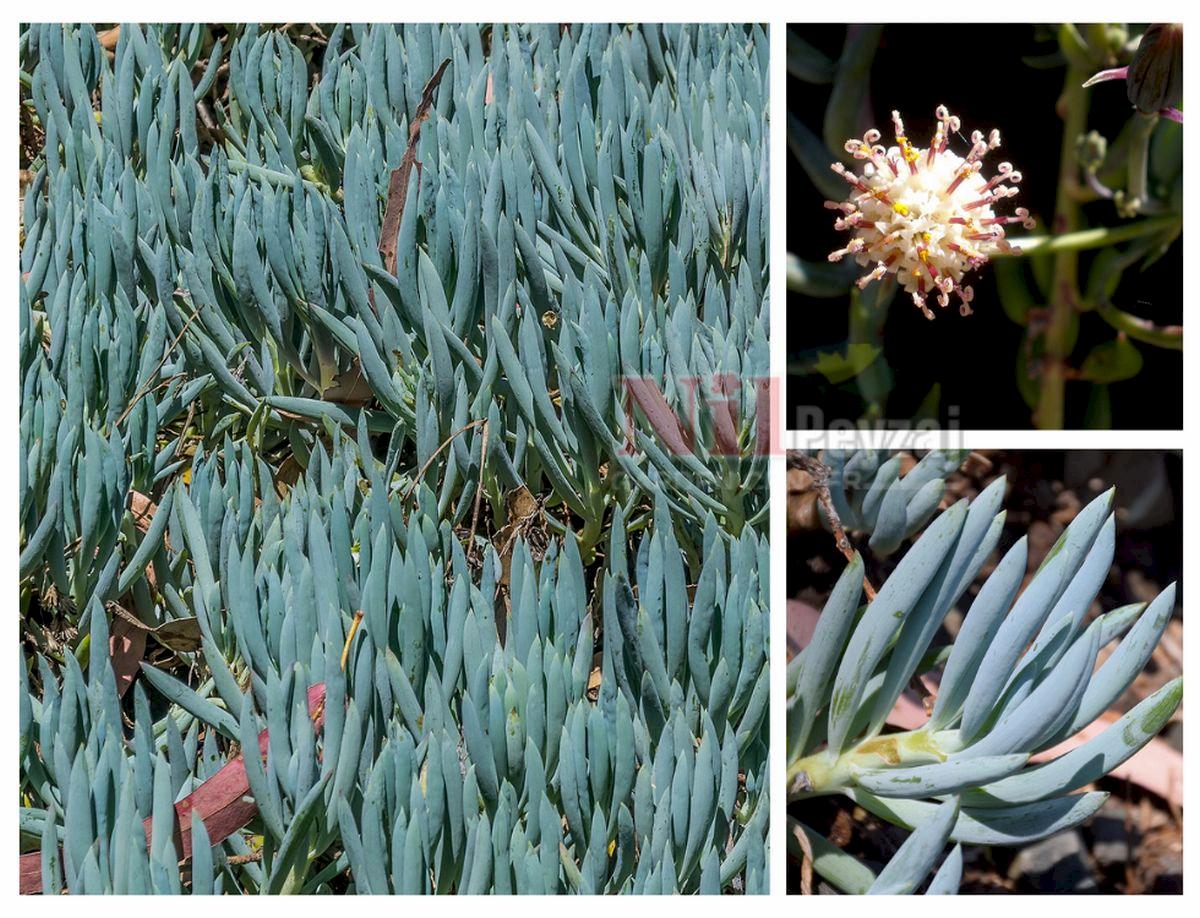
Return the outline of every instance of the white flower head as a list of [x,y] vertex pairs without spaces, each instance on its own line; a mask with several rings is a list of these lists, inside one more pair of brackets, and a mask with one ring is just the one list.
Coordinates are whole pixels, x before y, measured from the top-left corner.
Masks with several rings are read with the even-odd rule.
[[885,149],[879,142],[881,132],[871,128],[861,140],[848,140],[844,149],[865,164],[859,176],[835,162],[831,168],[845,179],[853,190],[847,202],[826,202],[826,207],[840,212],[834,227],[854,234],[846,247],[828,255],[831,262],[852,254],[859,265],[872,269],[857,281],[860,289],[891,272],[928,319],[935,318],[925,299],[933,293],[940,307],[947,307],[951,294],[957,295],[963,316],[971,313],[972,287],[962,285],[963,276],[986,263],[990,254],[1019,251],[1005,240],[1005,224],[1020,223],[1030,230],[1034,224],[1026,208],[1016,208],[1014,216],[997,216],[994,207],[1015,194],[1022,177],[1008,162],[1000,163],[990,180],[981,175],[983,156],[1000,146],[1000,131],[994,129],[986,139],[980,131],[973,132],[970,149],[964,158],[948,148],[951,135],[960,133],[960,120],[941,105],[936,112],[938,125],[927,149],[915,147],[907,137],[898,111],[892,113],[897,145]]

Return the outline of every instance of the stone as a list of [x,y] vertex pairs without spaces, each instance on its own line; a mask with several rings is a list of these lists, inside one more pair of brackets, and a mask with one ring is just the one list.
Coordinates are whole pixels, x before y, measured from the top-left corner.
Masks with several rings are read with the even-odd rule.
[[1098,893],[1097,880],[1081,834],[1076,829],[1054,835],[1025,847],[1018,852],[1009,869],[1009,876],[1022,890],[1041,893]]
[[1109,798],[1086,828],[1091,841],[1091,853],[1097,866],[1104,871],[1124,866],[1131,858],[1131,845],[1136,845],[1141,835],[1135,823],[1127,826],[1127,815],[1125,807],[1119,802]]

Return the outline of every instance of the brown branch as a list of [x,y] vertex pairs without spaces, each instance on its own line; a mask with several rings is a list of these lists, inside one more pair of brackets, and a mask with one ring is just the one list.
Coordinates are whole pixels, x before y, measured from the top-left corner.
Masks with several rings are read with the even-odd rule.
[[[810,476],[820,504],[825,513],[837,547],[848,561],[852,561],[856,552],[848,537],[830,496],[829,485],[830,470],[819,460],[803,452],[788,452],[788,467],[801,469]],[[863,582],[863,589],[869,601],[873,601],[877,593],[864,573]]]
[[[184,861],[192,857],[191,827],[193,814],[197,815],[204,823],[210,844],[217,845],[249,823],[259,810],[252,797],[246,775],[243,749],[241,754],[227,761],[219,771],[174,805],[173,839],[176,851]],[[41,851],[34,851],[19,856],[19,892],[23,895],[42,893]],[[325,683],[319,683],[308,688],[307,695],[308,710],[315,732],[323,728],[325,708]],[[266,761],[269,744],[268,730],[264,729],[258,735],[259,755]],[[152,842],[153,820],[148,816],[142,822],[147,849]]]
[[794,818],[788,817],[788,829],[796,846],[800,849],[801,873],[801,895],[813,895],[813,890],[812,886],[814,857],[810,841],[802,825]]
[[353,640],[360,626],[364,614],[362,610],[357,610],[354,615],[351,626],[347,635],[340,661],[340,668],[342,672],[345,672]]
[[201,306],[197,305],[185,322],[178,333],[168,346],[163,356],[155,366],[146,382],[135,394],[126,408],[115,422],[114,427],[119,427],[126,419],[139,402],[151,389],[149,383],[162,367],[169,356],[186,332],[191,323],[197,316]]
[[231,866],[235,866],[261,862],[262,858],[262,851],[258,850],[244,855],[234,855],[226,857],[226,863]]
[[430,466],[454,439],[468,430],[487,423],[487,419],[477,419],[459,428],[447,437],[421,467],[401,498],[401,505],[405,503],[412,494]]
[[400,164],[390,175],[379,247],[384,262],[384,266],[388,273],[395,275],[396,271],[398,234],[402,219],[411,171],[415,161],[417,144],[422,126],[433,100],[433,95],[450,61],[445,59],[424,87],[421,98],[409,127],[409,142]]

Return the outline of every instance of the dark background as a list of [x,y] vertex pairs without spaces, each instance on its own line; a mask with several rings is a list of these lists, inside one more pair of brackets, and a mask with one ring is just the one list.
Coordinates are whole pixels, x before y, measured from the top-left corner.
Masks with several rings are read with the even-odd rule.
[[[1054,536],[1063,529],[1060,512],[1066,506],[1086,504],[1110,487],[1116,487],[1117,545],[1113,574],[1099,599],[1106,610],[1133,601],[1125,575],[1131,572],[1162,587],[1183,577],[1182,525],[1183,469],[1182,452],[1145,449],[1119,450],[983,450],[977,452],[986,459],[986,469],[954,472],[948,479],[948,502],[963,496],[973,498],[997,477],[1004,475],[1009,482],[1003,506],[1007,515],[996,558],[1037,525],[1052,527]],[[823,597],[832,587],[845,564],[827,531],[788,531],[787,596],[806,595]],[[879,562],[871,575],[882,581],[904,554],[903,550]],[[1176,604],[1179,610],[1183,606],[1181,582]],[[864,550],[863,557],[870,560],[874,555]]]
[[[1019,196],[1004,203],[1006,215],[1018,206],[1028,207],[1039,223],[1032,235],[1047,234],[1057,189],[1062,126],[1054,108],[1066,75],[1063,63],[1047,67],[1058,48],[1050,26],[986,24],[964,25],[886,25],[871,71],[869,126],[880,129],[884,146],[894,143],[890,112],[898,108],[916,145],[925,147],[936,125],[935,108],[942,103],[961,119],[963,137],[951,140],[952,149],[964,156],[972,131],[1000,128],[1003,145],[985,159],[984,174],[990,178],[999,162],[1010,161],[1024,176]],[[965,429],[1028,429],[1031,413],[1016,387],[1017,356],[1025,331],[1006,316],[1000,304],[991,264],[968,276],[975,290],[974,315],[960,317],[956,299],[929,322],[901,289],[891,305],[884,332],[884,355],[895,374],[887,409],[891,420],[909,420],[935,383],[941,383],[942,423],[956,422],[944,412],[951,404],[959,407],[957,423]],[[1182,354],[1134,342],[1146,360],[1137,378],[1110,386],[1113,426],[1118,429],[1179,429],[1182,423]],[[824,198],[789,152],[787,164],[787,250],[809,261],[824,261],[830,251],[843,247],[848,236],[833,229],[835,214],[823,208]],[[1129,268],[1113,298],[1115,304],[1160,325],[1182,323],[1182,244],[1180,240],[1144,274]],[[847,337],[848,298],[814,299],[789,291],[787,303],[788,359],[841,345]],[[796,426],[796,405],[816,405],[826,418],[857,419],[863,407],[853,380],[835,388],[821,375],[788,375],[786,428]],[[1103,83],[1094,88],[1087,128],[1100,131],[1112,143],[1130,114],[1122,83]],[[819,136],[830,90],[788,77],[788,109]],[[844,25],[809,24],[788,26],[835,60],[840,57],[847,31]],[[1084,315],[1072,360],[1081,360],[1094,344],[1113,339],[1115,331],[1096,316]],[[1066,427],[1083,427],[1090,383],[1068,383]],[[1112,202],[1102,201],[1083,207],[1091,225],[1116,225]],[[1080,263],[1081,284],[1085,283],[1093,252],[1083,252]],[[1026,65],[1025,58],[1041,59],[1041,69]],[[1015,225],[1013,237],[1026,232]]]

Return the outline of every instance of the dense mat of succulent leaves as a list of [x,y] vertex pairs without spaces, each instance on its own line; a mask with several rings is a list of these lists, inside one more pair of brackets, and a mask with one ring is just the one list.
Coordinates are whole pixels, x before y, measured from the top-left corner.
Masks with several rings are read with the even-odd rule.
[[[823,452],[828,471],[827,486],[832,507],[843,529],[869,534],[869,548],[880,558],[896,552],[906,538],[912,538],[925,526],[936,512],[945,492],[945,478],[961,464],[967,454],[966,450],[932,450],[905,473],[901,473],[903,457],[899,455],[888,457],[883,451],[867,450],[852,451],[832,449]],[[828,528],[831,524],[828,513],[818,504],[823,524]]]
[[[21,837],[35,887],[73,892],[342,891],[372,892],[765,891],[767,859],[767,566],[758,390],[767,368],[766,33],[754,27],[334,27],[322,48],[279,29],[237,28],[215,47],[207,27],[123,26],[111,57],[91,27],[32,26],[21,34],[22,92],[45,139],[23,198],[20,302]],[[218,841],[198,818],[176,828],[173,807],[266,730],[266,755],[245,757],[254,820]],[[195,622],[199,646],[155,653],[125,693],[105,651],[120,614],[151,628]],[[700,404],[695,437],[668,442],[626,398],[621,376],[657,380],[665,407],[687,416],[696,381],[718,380],[718,400]],[[381,238],[390,180],[422,115],[396,240]],[[157,502],[148,527],[132,509],[137,494]],[[342,669],[343,652],[356,610],[364,614]],[[528,518],[508,510],[527,490]]]
[[[1036,765],[1029,760],[1089,726],[1117,700],[1146,665],[1174,610],[1176,587],[1172,583],[1152,601],[1115,608],[1088,622],[1085,617],[1110,571],[1116,547],[1112,490],[1094,499],[1073,520],[1022,591],[1028,552],[1024,536],[1005,552],[968,607],[955,641],[948,647],[931,647],[942,622],[997,547],[1005,521],[1003,476],[970,501],[961,499],[926,525],[871,601],[860,609],[865,564],[856,553],[832,590],[810,644],[790,664],[788,674],[788,794],[792,802],[841,793],[879,818],[916,830],[878,876],[801,822],[793,819],[788,838],[801,851],[798,833],[803,833],[818,873],[846,892],[912,892],[938,863],[948,841],[956,843],[928,885],[929,893],[955,892],[962,872],[961,843],[1017,846],[1083,822],[1097,810],[1108,794],[1080,790],[1116,768],[1160,731],[1182,700],[1182,679],[1174,679],[1079,747]],[[832,492],[851,520],[860,520],[873,487],[845,488],[847,471],[862,470],[867,481],[890,460],[878,454],[830,453]],[[913,678],[932,671],[941,675],[929,721],[914,731],[883,732],[889,712]],[[954,458],[931,452],[922,463],[947,475]],[[883,487],[887,495],[903,487],[903,478]],[[1097,668],[1099,650],[1118,642]]]

